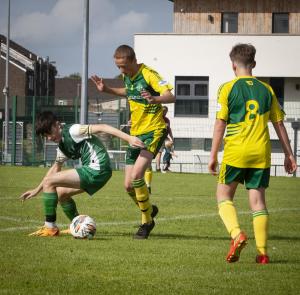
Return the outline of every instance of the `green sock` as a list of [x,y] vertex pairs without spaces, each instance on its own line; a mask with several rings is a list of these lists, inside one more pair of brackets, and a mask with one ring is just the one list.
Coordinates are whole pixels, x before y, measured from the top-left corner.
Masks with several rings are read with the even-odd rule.
[[44,192],[42,198],[44,206],[44,210],[47,222],[55,222],[56,220],[56,211],[58,199],[57,193],[55,192],[48,193]]
[[77,215],[78,217],[79,213],[78,213],[75,201],[71,198],[61,203],[61,206],[65,214],[71,222]]

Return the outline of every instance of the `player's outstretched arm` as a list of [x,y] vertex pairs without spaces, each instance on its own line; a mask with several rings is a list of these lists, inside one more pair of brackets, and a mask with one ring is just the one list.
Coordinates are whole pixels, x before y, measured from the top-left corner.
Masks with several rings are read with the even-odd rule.
[[57,172],[61,171],[61,169],[62,163],[55,162],[51,168],[50,168],[45,176],[39,185],[35,188],[31,190],[29,190],[23,193],[19,198],[21,201],[25,201],[30,199],[36,196],[42,191],[43,187],[43,183],[45,178],[50,175]]
[[281,143],[285,156],[284,164],[286,172],[290,174],[294,173],[296,171],[297,167],[296,161],[291,148],[290,143],[286,129],[282,120],[278,122],[274,122],[273,125],[279,139]]
[[148,91],[144,90],[141,91],[141,96],[145,99],[151,104],[168,103],[174,103],[176,99],[174,95],[172,94],[170,90],[166,90],[161,96],[152,96]]
[[90,132],[91,134],[95,134],[100,132],[104,132],[110,134],[119,138],[123,140],[128,142],[131,146],[135,147],[144,148],[145,146],[143,142],[138,138],[134,136],[131,136],[109,125],[105,124],[96,124],[94,125],[90,125]]
[[125,88],[115,88],[109,87],[104,83],[103,79],[96,75],[94,75],[90,77],[92,81],[100,92],[105,92],[110,94],[114,94],[118,96],[126,96],[126,92]]
[[213,175],[217,175],[218,157],[217,158],[219,148],[220,148],[226,127],[226,122],[220,119],[216,119],[214,127],[212,145],[210,156],[210,159],[208,165],[209,172]]

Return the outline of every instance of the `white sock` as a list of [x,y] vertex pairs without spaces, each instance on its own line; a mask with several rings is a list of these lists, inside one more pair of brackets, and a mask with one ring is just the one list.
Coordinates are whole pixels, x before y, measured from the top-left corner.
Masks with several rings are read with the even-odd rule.
[[45,221],[45,226],[48,228],[53,228],[57,227],[55,222],[49,222]]

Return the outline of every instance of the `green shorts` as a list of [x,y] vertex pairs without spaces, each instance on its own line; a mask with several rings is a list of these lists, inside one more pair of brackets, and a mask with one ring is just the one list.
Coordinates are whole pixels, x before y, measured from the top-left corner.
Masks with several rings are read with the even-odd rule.
[[80,181],[80,187],[90,195],[92,195],[103,187],[108,181],[111,177],[112,175],[112,171],[110,167],[107,167],[101,170],[95,170],[85,166],[82,167],[76,169],[76,170],[79,175]]
[[[143,141],[146,147],[143,149],[145,149],[153,154],[153,158],[155,157],[163,143],[167,135],[167,130],[165,129],[158,129],[151,132],[144,134],[136,136]],[[140,153],[141,149],[128,146],[126,156],[126,165],[134,165],[134,164]]]
[[218,179],[218,183],[223,184],[229,184],[233,182],[237,182],[245,184],[246,189],[256,189],[261,187],[266,188],[269,186],[270,172],[270,168],[261,169],[259,168],[239,168],[235,167],[222,163],[220,169],[220,171]]

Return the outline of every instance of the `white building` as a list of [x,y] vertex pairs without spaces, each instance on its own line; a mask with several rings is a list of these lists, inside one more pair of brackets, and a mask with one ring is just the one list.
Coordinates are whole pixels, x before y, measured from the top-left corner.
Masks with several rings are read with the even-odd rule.
[[[253,72],[255,76],[271,84],[286,112],[286,125],[293,148],[294,131],[291,127],[290,121],[300,119],[300,1],[267,0],[255,1],[234,1],[174,0],[174,33],[166,34],[135,34],[135,50],[139,61],[144,63],[154,68],[167,80],[174,85],[174,93],[177,99],[175,104],[169,106],[169,116],[175,140],[175,146],[178,156],[173,163],[194,163],[190,165],[173,165],[173,170],[177,170],[196,172],[206,172],[216,108],[217,91],[221,84],[234,78],[229,53],[232,47],[238,43],[252,43],[257,49],[256,59],[257,65]],[[272,165],[279,165],[283,165],[283,155],[278,139],[272,126],[270,124],[270,133],[272,141]],[[285,175],[283,167],[272,166],[272,174],[281,175]],[[300,149],[300,137],[298,136],[298,149]]]

